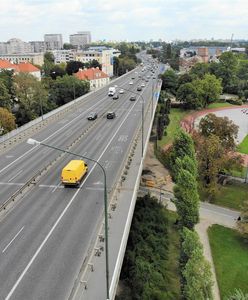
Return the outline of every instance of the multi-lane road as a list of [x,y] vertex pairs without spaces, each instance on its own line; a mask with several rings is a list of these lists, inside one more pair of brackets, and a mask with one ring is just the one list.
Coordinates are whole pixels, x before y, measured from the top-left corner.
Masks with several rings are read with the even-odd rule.
[[[8,210],[1,213],[0,228],[0,299],[16,299],[20,300],[47,299],[68,299],[74,286],[81,267],[90,250],[102,217],[103,207],[103,176],[98,166],[89,161],[89,172],[81,184],[80,188],[64,188],[60,183],[60,176],[61,170],[69,160],[76,158],[69,155],[64,155],[44,173],[37,183],[31,186],[21,199]],[[125,89],[125,93],[115,100],[107,96],[108,87],[99,90],[86,97],[72,109],[72,112],[67,114],[32,137],[47,144],[60,148],[65,149],[77,140],[69,150],[80,155],[92,158],[102,164],[107,174],[107,185],[109,196],[114,187],[131,144],[141,124],[142,103],[145,113],[150,108],[153,89],[157,79],[150,79],[140,93],[143,98],[138,97],[136,101],[129,101],[132,91],[137,93],[137,85],[141,83],[136,72],[142,73],[140,67],[129,74],[120,78],[113,83]],[[0,205],[4,202],[33,176],[61,154],[60,152],[41,146],[31,146],[24,142],[0,155],[0,186],[1,190]],[[98,119],[94,121],[88,121],[87,116],[92,111],[97,111]],[[116,118],[112,120],[106,120],[106,114],[110,109],[116,113]],[[133,73],[136,78],[133,85],[129,85]],[[150,72],[144,71],[144,77]]]

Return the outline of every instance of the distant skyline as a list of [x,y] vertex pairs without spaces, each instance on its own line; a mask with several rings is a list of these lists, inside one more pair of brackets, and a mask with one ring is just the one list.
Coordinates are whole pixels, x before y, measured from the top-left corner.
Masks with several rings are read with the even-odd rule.
[[234,39],[244,39],[248,40],[247,19],[248,13],[248,0],[208,0],[204,1],[194,0],[114,0],[94,0],[96,1],[85,0],[0,0],[0,41],[6,41],[12,38],[18,38],[26,41],[39,40],[43,40],[44,34],[51,33],[61,33],[63,37],[63,42],[69,42],[69,35],[81,31],[91,31],[92,37],[92,41],[101,40],[118,40],[139,41],[144,40],[148,41],[151,39],[156,40],[160,39],[168,41],[178,39],[182,40],[201,39],[230,39],[232,34],[234,34]]

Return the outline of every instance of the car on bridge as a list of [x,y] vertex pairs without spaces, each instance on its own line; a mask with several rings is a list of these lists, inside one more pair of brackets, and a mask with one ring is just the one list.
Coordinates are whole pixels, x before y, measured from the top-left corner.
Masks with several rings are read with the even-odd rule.
[[115,112],[111,112],[113,111],[109,112],[108,112],[106,116],[108,120],[109,119],[114,119],[116,116]]
[[130,101],[136,101],[136,97],[137,96],[134,95],[130,96]]
[[138,86],[137,89],[137,91],[142,91],[142,87],[140,86]]
[[98,116],[96,112],[92,112],[88,115],[87,119],[89,120],[93,120],[97,119],[97,115]]
[[118,93],[115,93],[113,96],[113,100],[115,100],[119,99],[119,97]]

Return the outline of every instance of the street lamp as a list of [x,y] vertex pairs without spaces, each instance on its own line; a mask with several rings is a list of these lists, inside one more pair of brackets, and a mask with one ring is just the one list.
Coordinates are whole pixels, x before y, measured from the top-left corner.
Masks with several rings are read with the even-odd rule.
[[105,234],[105,254],[106,274],[106,300],[109,300],[109,268],[108,239],[108,208],[107,191],[107,187],[106,172],[104,168],[98,161],[88,157],[81,155],[56,147],[43,143],[31,138],[30,137],[27,141],[28,144],[35,145],[41,145],[62,152],[66,153],[91,161],[98,165],[101,169],[103,173],[104,177],[104,204]]
[[144,99],[142,95],[134,91],[124,88],[121,85],[121,89],[122,89],[135,94],[142,98],[142,133],[141,131],[142,135],[142,159],[143,157],[144,147],[143,143],[144,145]]

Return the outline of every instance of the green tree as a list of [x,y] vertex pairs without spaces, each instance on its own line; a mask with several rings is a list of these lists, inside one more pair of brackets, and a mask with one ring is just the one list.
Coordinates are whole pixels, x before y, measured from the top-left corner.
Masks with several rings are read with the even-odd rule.
[[237,74],[238,78],[242,80],[246,80],[247,82],[248,78],[248,60],[241,60],[243,61],[239,61],[237,72]]
[[199,124],[199,130],[202,135],[206,137],[210,136],[212,134],[218,136],[220,140],[222,146],[227,150],[234,150],[236,146],[236,142],[235,141],[237,137],[238,133],[238,126],[233,123],[228,117],[217,117],[217,116],[213,114],[209,114],[204,117],[201,120]]
[[14,100],[15,95],[14,86],[14,82],[13,77],[14,72],[9,70],[1,70],[0,75],[0,80],[5,86],[7,90],[7,92],[10,96],[12,101]]
[[73,76],[66,75],[62,77],[57,77],[57,79],[53,81],[52,85],[49,91],[49,98],[51,102],[57,104],[55,105],[60,106],[73,100],[73,99],[83,95],[89,92],[90,86],[89,82],[87,81],[82,81]]
[[187,155],[188,156],[192,159],[195,160],[195,156],[194,143],[190,135],[185,132],[186,131],[180,130],[176,136],[173,143],[173,165],[177,157],[182,158]]
[[185,156],[181,158],[179,157],[176,158],[175,163],[175,169],[174,167],[175,177],[175,178],[177,182],[177,177],[181,169],[187,170],[189,172],[196,178],[198,177],[198,171],[196,163],[196,160],[194,160],[188,156],[186,154]]
[[42,67],[42,69],[44,73],[44,75],[48,77],[49,76],[50,76],[51,69],[54,68],[55,65],[54,62],[55,59],[53,54],[50,52],[45,52],[44,57],[44,63]]
[[52,79],[56,79],[59,75],[61,77],[65,75],[66,73],[64,69],[60,66],[58,65],[54,65],[54,67],[52,67],[50,71],[50,75]]
[[203,106],[201,94],[198,93],[199,90],[191,83],[186,83],[181,85],[177,91],[177,95],[176,96],[179,101],[184,103],[186,108],[191,109],[201,108]]
[[192,84],[196,87],[198,95],[202,100],[203,102],[203,106],[205,107],[210,103],[218,101],[222,90],[221,80],[217,79],[215,75],[207,74],[205,74],[202,80],[198,80],[198,79],[193,81]]
[[66,69],[66,73],[69,75],[71,75],[78,72],[78,71],[81,67],[83,69],[85,66],[85,64],[79,61],[69,61],[67,64]]
[[222,53],[219,59],[220,60],[219,65],[216,76],[221,78],[224,90],[224,91],[228,92],[232,92],[232,87],[235,83],[236,82],[236,78],[238,63],[237,57],[231,52],[226,52]]
[[89,67],[92,68],[100,68],[98,69],[102,70],[102,66],[97,60],[93,59],[93,60],[89,62]]
[[0,78],[0,107],[4,107],[10,109],[12,105],[11,104],[11,96],[8,92],[8,90],[2,80]]
[[16,128],[15,119],[14,115],[5,108],[0,107],[0,135],[3,135],[12,130]]
[[225,158],[225,152],[221,144],[220,140],[218,136],[212,134],[198,142],[197,153],[199,169],[199,175],[203,184],[203,187],[206,191],[210,199],[213,199],[217,192],[217,181],[218,177],[217,176],[221,169],[223,168]]
[[162,89],[170,92],[175,95],[176,93],[177,88],[178,84],[178,78],[176,74],[172,69],[168,69],[161,75],[162,83]]
[[184,269],[182,273],[185,280],[185,284],[183,288],[185,299],[190,300],[213,300],[212,289],[213,284],[212,277],[211,268],[209,263],[204,258],[201,249],[195,249],[193,252],[191,257],[186,264]]
[[179,217],[179,222],[180,226],[184,227],[184,226],[191,229],[195,227],[193,226],[199,222],[199,198],[196,179],[188,170],[180,169],[177,178],[177,183],[174,188],[175,199],[173,200],[176,206]]
[[209,69],[208,64],[204,63],[196,63],[192,68],[190,71],[190,75],[192,78],[199,79],[203,79],[206,74],[209,73]]

